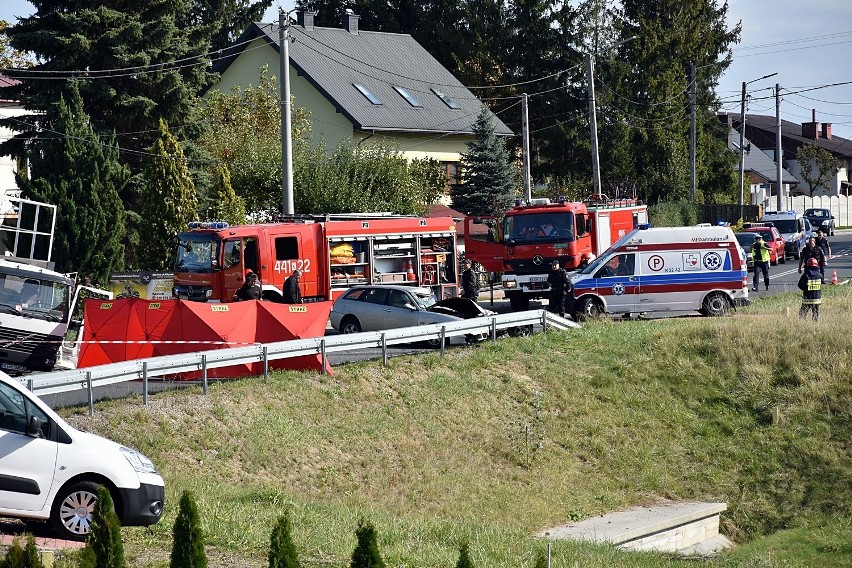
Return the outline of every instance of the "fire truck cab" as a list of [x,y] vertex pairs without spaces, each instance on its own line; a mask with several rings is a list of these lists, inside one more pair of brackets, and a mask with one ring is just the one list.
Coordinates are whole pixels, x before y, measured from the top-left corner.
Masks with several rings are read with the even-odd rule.
[[243,284],[248,270],[257,273],[263,299],[282,302],[284,282],[297,269],[301,272],[300,287],[304,302],[333,300],[355,284],[406,284],[431,287],[438,298],[457,296],[456,236],[453,218],[421,218],[374,214],[333,216],[300,215],[287,217],[281,222],[234,226],[219,222],[193,222],[190,230],[177,236],[174,263],[175,297],[188,300],[230,302]]
[[[545,198],[524,203],[518,200],[513,208],[507,211],[501,223],[494,217],[468,217],[465,221],[465,257],[481,264],[486,271],[502,273],[502,285],[514,311],[528,310],[530,299],[546,297],[549,291],[547,279],[552,260],[559,260],[561,267],[570,271],[582,267],[640,224],[647,223],[647,207],[634,200],[588,200],[584,202],[568,202],[562,199],[554,203]],[[477,225],[487,225],[487,233],[477,229]]]

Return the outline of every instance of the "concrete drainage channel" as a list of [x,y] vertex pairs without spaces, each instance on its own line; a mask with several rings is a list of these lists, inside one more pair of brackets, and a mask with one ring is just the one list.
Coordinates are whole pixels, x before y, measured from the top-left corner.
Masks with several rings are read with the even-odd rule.
[[536,535],[542,538],[556,540],[573,540],[611,543],[624,550],[669,552],[694,557],[708,557],[733,546],[730,540],[719,533],[719,517],[728,508],[724,503],[678,502],[663,502],[656,505],[637,507],[624,511],[607,514],[579,522],[546,529]]

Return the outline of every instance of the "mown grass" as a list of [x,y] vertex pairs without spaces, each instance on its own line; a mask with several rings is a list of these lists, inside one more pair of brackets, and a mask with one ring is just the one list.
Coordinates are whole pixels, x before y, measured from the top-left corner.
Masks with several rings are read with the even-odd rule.
[[[63,411],[75,425],[137,447],[155,460],[166,479],[168,507],[163,522],[150,529],[123,529],[132,566],[166,566],[176,502],[186,488],[196,495],[213,566],[264,566],[269,534],[277,517],[289,508],[304,566],[345,566],[355,544],[354,528],[361,517],[377,525],[381,550],[389,566],[454,566],[460,541],[468,541],[475,565],[487,567],[531,566],[544,544],[531,535],[541,529],[659,499],[711,500],[729,503],[722,531],[745,546],[713,562],[727,565],[778,566],[852,563],[852,530],[848,518],[852,497],[852,336],[845,331],[852,300],[852,290],[829,288],[819,325],[797,319],[799,299],[792,294],[763,299],[732,317],[589,323],[582,330],[500,341],[446,353],[393,359],[386,369],[376,362],[340,366],[331,377],[291,373],[214,385],[206,398],[197,389],[153,395],[148,408],[134,400],[99,403],[92,419],[80,409]],[[607,546],[554,542],[552,566],[691,566],[663,555],[623,553]]]

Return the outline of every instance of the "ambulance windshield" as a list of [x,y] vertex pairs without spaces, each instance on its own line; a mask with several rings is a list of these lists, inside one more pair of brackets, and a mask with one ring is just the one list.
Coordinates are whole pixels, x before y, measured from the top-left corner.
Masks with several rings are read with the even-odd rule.
[[504,220],[504,238],[519,243],[549,242],[560,241],[574,241],[574,217],[572,213],[564,212],[547,212],[515,215],[507,216]]

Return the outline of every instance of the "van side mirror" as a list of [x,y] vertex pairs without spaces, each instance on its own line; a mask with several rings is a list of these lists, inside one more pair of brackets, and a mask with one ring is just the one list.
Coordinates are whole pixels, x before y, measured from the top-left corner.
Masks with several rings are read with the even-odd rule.
[[41,423],[40,419],[36,416],[30,416],[27,427],[27,435],[31,437],[41,437]]

